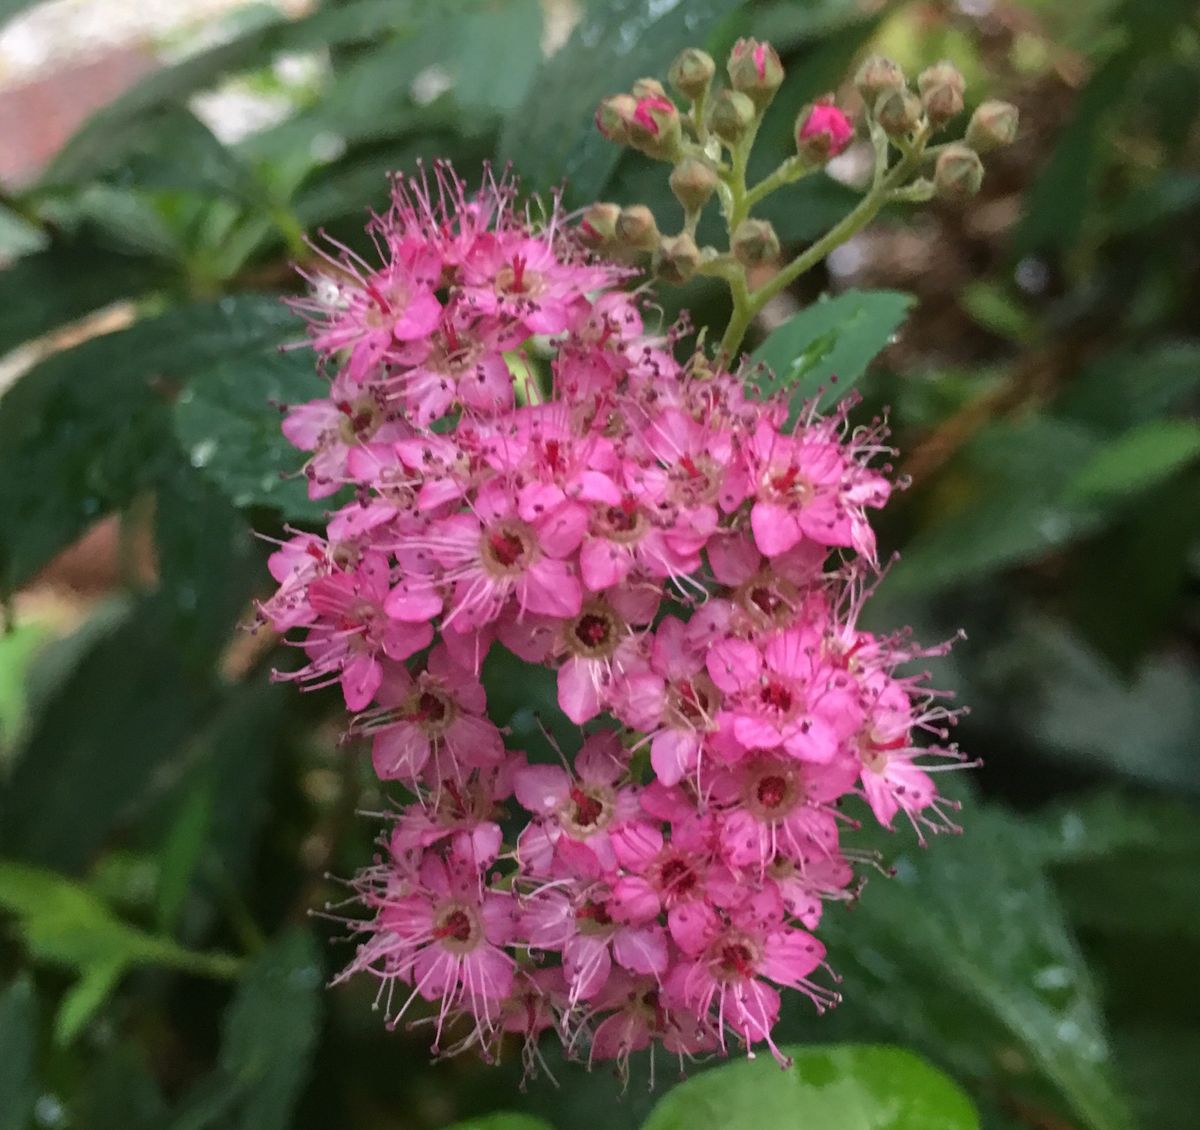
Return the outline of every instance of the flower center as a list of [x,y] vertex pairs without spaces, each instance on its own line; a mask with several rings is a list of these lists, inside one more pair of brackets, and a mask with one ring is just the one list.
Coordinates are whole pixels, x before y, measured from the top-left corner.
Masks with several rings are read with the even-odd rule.
[[481,923],[475,909],[461,902],[452,902],[442,906],[435,917],[433,936],[448,951],[459,955],[468,953],[478,945],[483,935]]
[[671,470],[671,478],[674,486],[673,497],[678,504],[687,507],[707,504],[713,502],[718,496],[721,476],[714,462],[710,458],[684,455]]
[[743,798],[747,808],[758,820],[768,823],[780,820],[802,802],[804,796],[800,781],[795,770],[783,762],[768,762],[750,777],[743,792]]
[[567,633],[567,642],[572,653],[579,657],[589,659],[606,659],[616,651],[624,625],[617,615],[603,601],[593,600],[586,603],[580,613],[571,623]]
[[793,696],[791,690],[779,682],[770,681],[761,689],[760,698],[764,706],[781,713],[787,714],[793,707]]
[[769,495],[805,504],[812,499],[814,491],[812,484],[802,477],[796,465],[790,465],[782,471],[768,472],[763,481]]
[[510,263],[500,268],[495,277],[495,290],[499,295],[535,295],[543,289],[543,279],[540,273],[528,268],[526,258],[517,254]]
[[606,933],[613,924],[613,920],[604,903],[589,900],[576,911],[576,922],[579,932],[586,935],[596,935]]
[[683,897],[694,889],[697,884],[697,875],[689,862],[679,857],[673,857],[664,862],[660,871],[660,885],[669,895],[675,898]]
[[348,445],[371,438],[383,422],[383,414],[377,403],[371,397],[361,397],[351,402],[338,402],[337,407],[342,416],[338,428],[339,438]]
[[483,563],[494,575],[511,576],[521,573],[532,563],[536,550],[530,531],[523,523],[515,520],[506,520],[486,529],[482,537],[481,548]]
[[455,719],[457,713],[455,703],[438,688],[431,686],[426,686],[418,690],[406,705],[405,715],[407,720],[415,724],[429,736],[438,736],[444,734]]
[[753,977],[758,960],[758,953],[750,941],[744,938],[732,938],[724,941],[718,946],[716,956],[716,973],[723,981],[738,980]]
[[600,786],[585,787],[578,785],[571,787],[568,800],[559,814],[565,830],[575,839],[585,838],[602,829],[609,823],[613,814],[613,796],[611,790]]
[[783,623],[791,619],[797,606],[798,596],[793,585],[784,579],[761,573],[738,587],[734,594],[734,600],[753,620],[764,624]]
[[602,509],[597,516],[596,525],[599,533],[612,541],[625,544],[638,540],[644,532],[647,524],[645,516],[634,499],[628,497],[619,504]]
[[669,689],[669,710],[674,720],[685,728],[692,729],[709,725],[715,706],[719,699],[719,692],[706,675],[701,674],[689,679],[683,679],[671,685]]

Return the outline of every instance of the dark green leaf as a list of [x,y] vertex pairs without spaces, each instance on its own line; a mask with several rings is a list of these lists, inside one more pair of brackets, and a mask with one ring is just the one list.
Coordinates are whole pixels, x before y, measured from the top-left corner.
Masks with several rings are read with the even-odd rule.
[[553,1130],[551,1124],[540,1118],[521,1113],[496,1112],[455,1123],[446,1130]]
[[293,520],[318,520],[332,504],[329,500],[309,501],[302,470],[304,457],[282,436],[280,411],[274,405],[300,403],[327,394],[327,385],[316,376],[313,355],[305,350],[259,354],[250,364],[245,358],[218,363],[204,378],[183,391],[174,406],[174,430],[192,465],[218,486],[237,507],[260,505],[272,507]]
[[1,796],[0,843],[7,854],[72,871],[81,870],[115,825],[155,787],[154,772],[174,761],[210,704],[211,689],[183,664],[169,633],[170,615],[160,602],[147,600],[105,632],[52,695],[46,695],[37,717],[31,723],[9,783]]
[[1100,450],[1100,440],[1088,429],[1043,415],[1017,423],[995,422],[966,447],[961,460],[956,506],[938,506],[934,523],[917,533],[888,577],[888,586],[898,592],[929,592],[986,576],[1013,565],[1035,560],[1099,528],[1113,514],[1092,501],[1072,501],[1067,484]]
[[134,296],[162,282],[167,277],[162,264],[152,259],[125,255],[104,246],[90,236],[82,235],[75,239],[56,241],[42,251],[20,258],[0,273],[0,354],[120,299]]
[[198,1130],[202,1127],[219,1126],[223,1130],[282,1130],[291,1124],[291,1113],[305,1079],[317,1039],[320,1023],[322,976],[311,937],[302,931],[291,931],[279,938],[254,961],[242,978],[235,997],[226,1014],[217,1072],[197,1089],[171,1124],[173,1130]]
[[899,1048],[850,1045],[826,1047],[803,1046],[783,1049],[794,1062],[784,1071],[766,1054],[755,1060],[743,1059],[705,1072],[674,1087],[654,1108],[643,1130],[791,1130],[799,1126],[827,1130],[976,1130],[980,1123],[968,1099],[954,1083],[913,1054]]
[[251,365],[288,338],[299,336],[298,322],[275,298],[247,295],[176,309],[50,357],[23,376],[0,400],[0,474],[8,485],[0,497],[0,587],[15,588],[30,578],[46,561],[107,512],[127,505],[138,492],[155,483],[175,458],[168,403],[188,380],[223,363]]
[[1056,407],[1058,412],[1084,424],[1114,432],[1151,421],[1169,412],[1200,387],[1200,343],[1185,340],[1164,343],[1139,351],[1119,351],[1088,367],[1072,382]]
[[37,1005],[32,982],[28,975],[20,975],[0,992],[0,1130],[25,1130],[37,1095],[37,1086],[34,1075],[34,1055],[37,1043]]
[[821,394],[821,406],[829,407],[860,379],[872,359],[887,345],[904,320],[913,302],[912,296],[890,291],[863,292],[851,290],[833,298],[826,298],[799,312],[778,328],[751,354],[750,363],[766,365],[775,378],[764,383],[771,390],[785,388],[793,390],[793,404]]
[[577,206],[599,197],[616,167],[622,149],[604,140],[591,125],[596,106],[603,97],[625,90],[639,77],[664,73],[679,50],[689,45],[710,45],[722,22],[741,6],[741,0],[611,0],[591,7],[567,43],[541,67],[523,104],[509,117],[499,141],[499,159],[513,161],[532,189],[547,190],[566,180],[568,203]]
[[158,1130],[167,1111],[162,1095],[137,1049],[125,1043],[109,1048],[89,1076],[80,1103],[78,1124],[92,1130]]
[[[264,577],[265,566],[262,548],[244,517],[231,504],[212,481],[181,459],[158,487],[155,512],[155,539],[163,595],[174,620],[171,630],[177,646],[197,673],[208,667],[226,643],[239,617],[247,612],[252,590]],[[249,364],[242,377],[252,382],[253,369]]]
[[821,925],[834,967],[845,973],[846,1006],[871,1010],[901,1038],[915,1042],[965,1075],[987,1078],[990,1085],[1023,1089],[1031,1067],[1083,1124],[1093,1130],[1126,1130],[1131,1124],[1115,1082],[1094,985],[1067,926],[1064,914],[1029,845],[1037,835],[1012,816],[972,804],[964,815],[965,835],[950,842],[935,841],[925,850],[908,847],[895,860],[896,880],[872,880],[851,913],[827,914]]

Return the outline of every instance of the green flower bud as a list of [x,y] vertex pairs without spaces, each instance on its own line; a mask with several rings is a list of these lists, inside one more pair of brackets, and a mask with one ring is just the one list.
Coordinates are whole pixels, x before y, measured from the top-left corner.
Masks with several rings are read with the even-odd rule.
[[656,277],[671,283],[680,284],[687,282],[695,273],[701,258],[700,251],[692,237],[685,232],[676,236],[663,238],[653,257],[652,270]]
[[902,91],[906,89],[906,81],[903,71],[897,63],[888,57],[880,55],[872,55],[863,62],[855,76],[854,83],[866,106],[870,107],[876,105],[884,92],[895,90]]
[[649,156],[659,159],[676,160],[681,150],[682,126],[678,110],[667,96],[648,92],[636,101],[632,114],[626,124],[628,143]]
[[935,165],[934,184],[937,195],[943,199],[954,201],[963,201],[976,195],[980,189],[984,172],[982,163],[977,153],[972,149],[960,144],[952,144],[939,154]]
[[660,237],[653,213],[645,205],[633,205],[622,209],[616,221],[615,232],[618,241],[631,249],[643,251],[652,251],[659,245]]
[[621,212],[620,206],[614,203],[598,202],[588,207],[579,223],[579,230],[582,237],[590,246],[597,247],[613,242],[616,237],[616,225]]
[[735,258],[745,266],[757,266],[774,261],[778,257],[780,250],[779,238],[771,224],[764,220],[748,219],[739,224],[733,233],[731,241],[731,250]]
[[1019,112],[1016,106],[1006,102],[995,100],[988,100],[979,105],[971,117],[965,135],[966,144],[979,153],[985,153],[1010,144],[1015,140],[1018,128]]
[[778,54],[771,44],[751,39],[739,39],[732,49],[728,60],[727,69],[733,89],[747,95],[760,112],[770,103],[783,81],[784,71]]
[[709,124],[713,132],[730,146],[735,145],[740,141],[755,120],[756,112],[754,104],[748,96],[741,92],[726,89],[720,92],[713,104]]
[[687,48],[679,54],[669,70],[668,79],[672,86],[687,98],[694,100],[700,97],[707,91],[716,70],[715,62],[707,52],[697,48]]
[[631,90],[632,96],[637,100],[648,98],[666,99],[667,95],[662,83],[653,78],[644,77],[635,81]]
[[718,183],[718,176],[714,167],[707,161],[697,157],[690,156],[683,159],[673,170],[669,179],[670,188],[686,211],[693,212],[703,207],[711,197]]
[[962,75],[952,63],[942,61],[928,68],[918,76],[918,85],[924,110],[930,122],[935,128],[943,125],[962,111],[965,85]]
[[897,137],[907,135],[919,124],[923,113],[922,103],[919,97],[908,89],[901,88],[885,91],[880,95],[874,107],[874,117],[888,136]]

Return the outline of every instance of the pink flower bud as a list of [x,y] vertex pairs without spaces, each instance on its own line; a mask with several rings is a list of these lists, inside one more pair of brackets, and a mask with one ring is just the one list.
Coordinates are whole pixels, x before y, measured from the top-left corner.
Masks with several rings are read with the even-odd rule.
[[751,39],[739,39],[732,48],[727,67],[731,83],[734,89],[747,95],[760,111],[773,99],[783,80],[784,72],[778,53],[771,44]]
[[629,125],[637,106],[636,100],[630,94],[618,94],[603,99],[597,108],[594,119],[598,131],[608,140],[620,144],[627,144],[629,140]]
[[815,163],[822,163],[844,151],[851,141],[854,131],[853,125],[844,112],[828,101],[819,101],[798,116],[795,132],[797,150],[800,155]]

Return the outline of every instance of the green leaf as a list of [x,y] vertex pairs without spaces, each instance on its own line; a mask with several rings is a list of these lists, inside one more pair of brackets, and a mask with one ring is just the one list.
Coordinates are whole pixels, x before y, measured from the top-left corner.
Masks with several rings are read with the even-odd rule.
[[204,976],[229,977],[237,970],[237,960],[224,954],[193,952],[166,938],[149,934],[119,920],[97,897],[81,885],[51,871],[6,862],[0,864],[0,905],[16,917],[18,931],[33,958],[75,970],[81,978],[62,1003],[56,1023],[56,1035],[62,1043],[72,1040],[103,1003],[121,976],[130,968],[139,965],[161,965]]
[[1181,404],[1200,387],[1200,341],[1180,340],[1163,342],[1140,350],[1124,350],[1113,353],[1090,365],[1071,382],[1056,406],[1056,411],[1080,423],[1114,433],[1151,421],[1166,414]]
[[273,405],[301,403],[327,394],[328,387],[316,374],[313,356],[306,349],[284,352],[262,353],[251,360],[234,359],[216,364],[203,381],[197,381],[181,393],[173,409],[174,432],[192,464],[239,508],[258,505],[276,509],[289,519],[314,522],[335,504],[329,499],[310,501],[302,471],[305,456],[289,444],[280,430],[281,412]]
[[642,1130],[790,1130],[802,1126],[823,1130],[977,1130],[980,1122],[968,1099],[954,1083],[913,1054],[900,1048],[845,1045],[825,1047],[802,1046],[783,1049],[794,1063],[783,1071],[767,1054],[754,1060],[742,1059],[702,1073],[674,1087],[658,1102]]
[[1092,499],[1136,493],[1157,485],[1200,456],[1200,424],[1182,420],[1167,420],[1147,423],[1131,430],[1098,451],[1093,458],[1084,464],[1066,486],[1066,496],[1071,499]]
[[1080,765],[1099,766],[1133,780],[1194,794],[1200,793],[1200,768],[1196,756],[1196,735],[1200,730],[1200,667],[1185,655],[1168,653],[1149,657],[1126,679],[1067,626],[1047,619],[1017,623],[1010,639],[993,647],[988,661],[999,692],[1014,706],[1004,721],[1013,733],[1033,743],[1047,754]]
[[157,900],[157,926],[170,933],[177,921],[187,895],[190,884],[200,864],[210,832],[212,820],[212,801],[208,781],[203,781],[189,792],[162,848]]
[[34,1057],[37,1044],[37,1005],[32,981],[27,974],[21,974],[0,993],[0,1130],[25,1130],[37,1095],[37,1085],[34,1073]]
[[57,157],[42,178],[40,189],[49,191],[102,178],[144,190],[170,190],[226,195],[245,201],[261,202],[263,193],[252,172],[233,149],[224,146],[196,116],[183,107],[169,105],[147,113],[129,124],[117,135],[87,134]]
[[495,1112],[458,1122],[446,1128],[446,1130],[553,1130],[552,1124],[542,1119],[522,1113],[508,1112]]
[[[249,612],[249,601],[256,584],[261,584],[265,569],[264,554],[245,517],[239,513],[211,480],[180,458],[158,487],[155,511],[155,540],[162,591],[173,621],[170,630],[178,650],[197,674],[206,670],[226,645],[239,617]],[[243,375],[252,380],[251,371]]]
[[162,282],[166,276],[162,264],[151,258],[123,254],[105,246],[87,232],[74,237],[54,241],[48,248],[16,260],[0,273],[0,355],[22,344],[120,299],[134,296]]
[[512,160],[530,188],[545,191],[565,180],[567,204],[574,206],[594,200],[602,193],[620,158],[621,148],[604,140],[595,130],[591,119],[601,98],[625,90],[639,77],[664,73],[677,53],[686,46],[712,45],[721,23],[742,5],[743,0],[611,0],[590,6],[566,45],[542,65],[533,82],[528,97],[506,122],[497,147],[500,160]]
[[7,767],[7,754],[13,747],[24,723],[27,707],[26,676],[36,651],[45,644],[48,633],[47,628],[35,622],[17,626],[0,634],[0,779]]
[[[1031,847],[1038,834],[1004,812],[971,804],[964,816],[965,835],[950,842],[935,841],[926,849],[907,847],[893,860],[896,878],[871,880],[851,913],[827,914],[821,925],[833,966],[845,975],[844,1007],[868,1010],[897,1035],[989,1087],[1020,1092],[1030,1086],[1030,1067],[1050,1090],[1040,1099],[1057,1097],[1090,1130],[1126,1130],[1132,1125],[1116,1085],[1095,988],[1059,903]],[[893,851],[894,841],[864,836],[869,844]]]
[[76,1124],[92,1130],[158,1130],[163,1124],[166,1107],[158,1086],[143,1061],[140,1049],[129,1043],[120,1043],[106,1049],[99,1061],[88,1074],[85,1088],[80,1098]]
[[317,1040],[320,1024],[322,977],[311,935],[294,929],[281,936],[252,963],[239,982],[237,993],[225,1016],[218,1070],[188,1098],[171,1124],[172,1130],[198,1130],[202,1127],[219,1126],[223,1130],[282,1130],[291,1125],[291,1112],[303,1086]]
[[0,589],[18,587],[104,513],[127,505],[137,493],[155,483],[176,458],[169,416],[169,402],[189,380],[223,363],[252,365],[283,341],[300,335],[296,320],[276,299],[255,294],[178,308],[54,355],[27,372],[0,400],[0,475],[8,485],[0,495]]
[[185,665],[170,634],[171,617],[160,601],[145,601],[106,629],[53,693],[45,695],[31,724],[6,789],[0,796],[0,844],[6,854],[70,871],[80,871],[105,840],[111,829],[155,787],[155,771],[172,763],[211,704],[212,688]]
[[934,521],[905,545],[901,559],[888,576],[888,588],[896,592],[932,592],[951,585],[974,581],[1011,566],[1038,559],[1101,527],[1112,515],[1091,500],[1075,501],[1069,497],[1068,483],[1100,450],[1100,439],[1087,428],[1047,416],[1035,416],[1020,422],[1000,421],[992,424],[965,448],[955,466],[960,477],[952,481],[949,499],[934,498]]
[[798,313],[771,333],[751,356],[751,365],[765,365],[775,379],[764,383],[771,391],[782,388],[794,389],[793,403],[799,403],[822,392],[820,404],[827,408],[860,379],[871,361],[889,342],[906,317],[914,300],[908,295],[891,291],[862,292],[851,290],[835,297],[822,299]]

